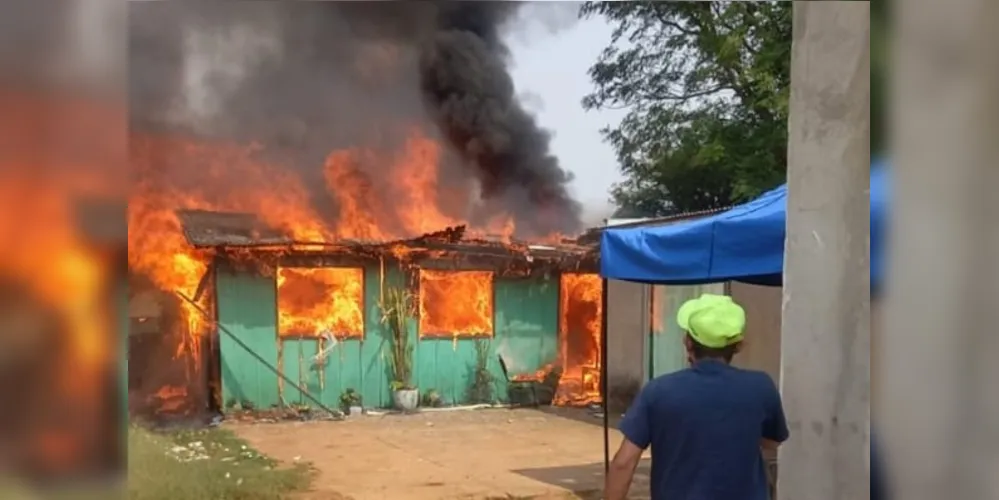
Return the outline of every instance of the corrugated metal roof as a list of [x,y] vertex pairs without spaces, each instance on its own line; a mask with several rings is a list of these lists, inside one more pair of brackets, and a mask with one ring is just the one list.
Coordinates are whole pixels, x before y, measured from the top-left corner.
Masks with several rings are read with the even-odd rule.
[[688,220],[704,217],[729,210],[733,206],[727,206],[718,208],[687,212],[667,216],[639,219],[607,219],[604,226],[596,227],[588,229],[578,240],[581,244],[590,244],[599,242],[599,236],[603,230],[610,228],[617,229],[637,227],[666,225]]
[[673,223],[680,221],[702,217],[729,210],[733,206],[726,206],[717,208],[687,212],[666,216],[626,221],[621,222],[613,225],[614,228],[637,227],[646,226],[663,225]]
[[615,218],[605,219],[604,226],[617,226],[622,225],[639,223],[647,221],[653,219],[646,217],[644,218]]
[[255,215],[246,213],[219,212],[200,210],[181,210],[176,213],[180,219],[185,237],[193,247],[288,245],[293,243],[293,240],[281,232],[267,225]]

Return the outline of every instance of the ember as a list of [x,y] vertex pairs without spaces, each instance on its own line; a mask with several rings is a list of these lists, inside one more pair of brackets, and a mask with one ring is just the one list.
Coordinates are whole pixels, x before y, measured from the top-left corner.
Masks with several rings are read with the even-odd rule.
[[183,387],[169,386],[162,386],[151,398],[157,401],[153,403],[161,412],[170,413],[183,412],[187,409],[189,409],[187,400],[188,396],[187,390]]
[[456,336],[493,335],[493,273],[488,271],[444,271],[420,270],[420,328],[421,336]]
[[362,338],[364,333],[363,312],[363,285],[364,273],[362,268],[345,268],[325,267],[321,268],[279,268],[277,276],[277,286],[279,334],[283,336],[291,335],[317,337],[329,332],[338,338]]

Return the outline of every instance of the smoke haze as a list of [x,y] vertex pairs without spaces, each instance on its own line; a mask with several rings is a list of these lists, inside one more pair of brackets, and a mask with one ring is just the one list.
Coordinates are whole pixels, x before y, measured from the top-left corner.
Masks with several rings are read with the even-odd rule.
[[[519,236],[535,236],[557,231],[570,232],[580,229],[581,205],[567,191],[572,177],[549,152],[549,138],[518,100],[507,66],[512,62],[502,37],[517,21],[517,11],[525,4],[506,2],[134,2],[130,4],[129,67],[131,123],[136,130],[178,132],[204,138],[259,144],[296,169],[307,185],[321,186],[323,159],[334,149],[357,147],[397,151],[414,128],[446,145],[440,165],[441,192],[447,194],[446,210],[465,213],[473,224],[505,211],[514,217]],[[392,173],[385,164],[362,164],[362,173],[373,186]],[[318,191],[313,202],[322,213],[333,213],[337,209]]]

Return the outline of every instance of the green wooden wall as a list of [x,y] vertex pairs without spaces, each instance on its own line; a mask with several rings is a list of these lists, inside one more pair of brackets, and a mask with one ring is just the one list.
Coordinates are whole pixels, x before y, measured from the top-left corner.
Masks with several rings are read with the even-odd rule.
[[[337,406],[340,394],[349,387],[360,392],[366,407],[391,407],[390,380],[386,358],[389,332],[381,320],[381,312],[378,307],[382,280],[378,267],[365,268],[365,338],[341,341],[332,350],[319,368],[311,361],[319,348],[317,339],[286,339],[279,342],[277,337],[275,284],[273,278],[219,271],[216,282],[219,322],[258,354],[328,406]],[[558,279],[495,278],[494,337],[488,342],[491,350],[489,368],[495,379],[494,390],[501,402],[506,399],[506,384],[496,355],[503,354],[512,374],[533,372],[554,361],[557,353],[558,309]],[[474,339],[429,339],[418,341],[418,323],[414,319],[409,330],[414,346],[414,382],[423,392],[433,388],[448,402],[465,404],[467,391],[475,369],[476,352]],[[279,378],[227,335],[219,333],[224,405],[228,407],[233,402],[249,402],[259,408],[279,404]],[[308,399],[288,383],[282,389],[285,404],[309,403]],[[401,272],[386,270],[384,280],[386,286],[402,284],[404,278]]]
[[685,286],[673,285],[668,286],[658,285],[652,286],[652,306],[655,312],[652,323],[651,340],[647,343],[650,360],[650,378],[669,373],[682,369],[687,366],[685,348],[683,344],[684,333],[676,322],[676,315],[679,308],[683,303],[704,293],[723,294],[725,290],[723,283]]
[[[269,278],[220,270],[216,277],[218,321],[220,326],[236,337],[250,349],[272,365],[277,363],[275,288],[273,278]],[[227,407],[233,402],[250,403],[259,407],[268,407],[278,403],[276,376],[268,370],[235,340],[220,330],[219,339],[223,405]]]

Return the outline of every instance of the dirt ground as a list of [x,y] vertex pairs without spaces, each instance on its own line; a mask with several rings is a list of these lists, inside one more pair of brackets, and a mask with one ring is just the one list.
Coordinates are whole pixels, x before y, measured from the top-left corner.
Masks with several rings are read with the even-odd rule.
[[[308,499],[401,500],[489,499],[510,498],[562,499],[575,498],[598,499],[603,479],[603,438],[601,420],[583,410],[503,410],[492,409],[360,417],[342,422],[307,422],[260,424],[232,424],[231,428],[261,452],[286,462],[310,462],[319,472]],[[648,460],[639,469],[632,491],[639,494],[633,498],[647,498]],[[611,444],[616,446],[620,438],[616,431],[611,430]]]

